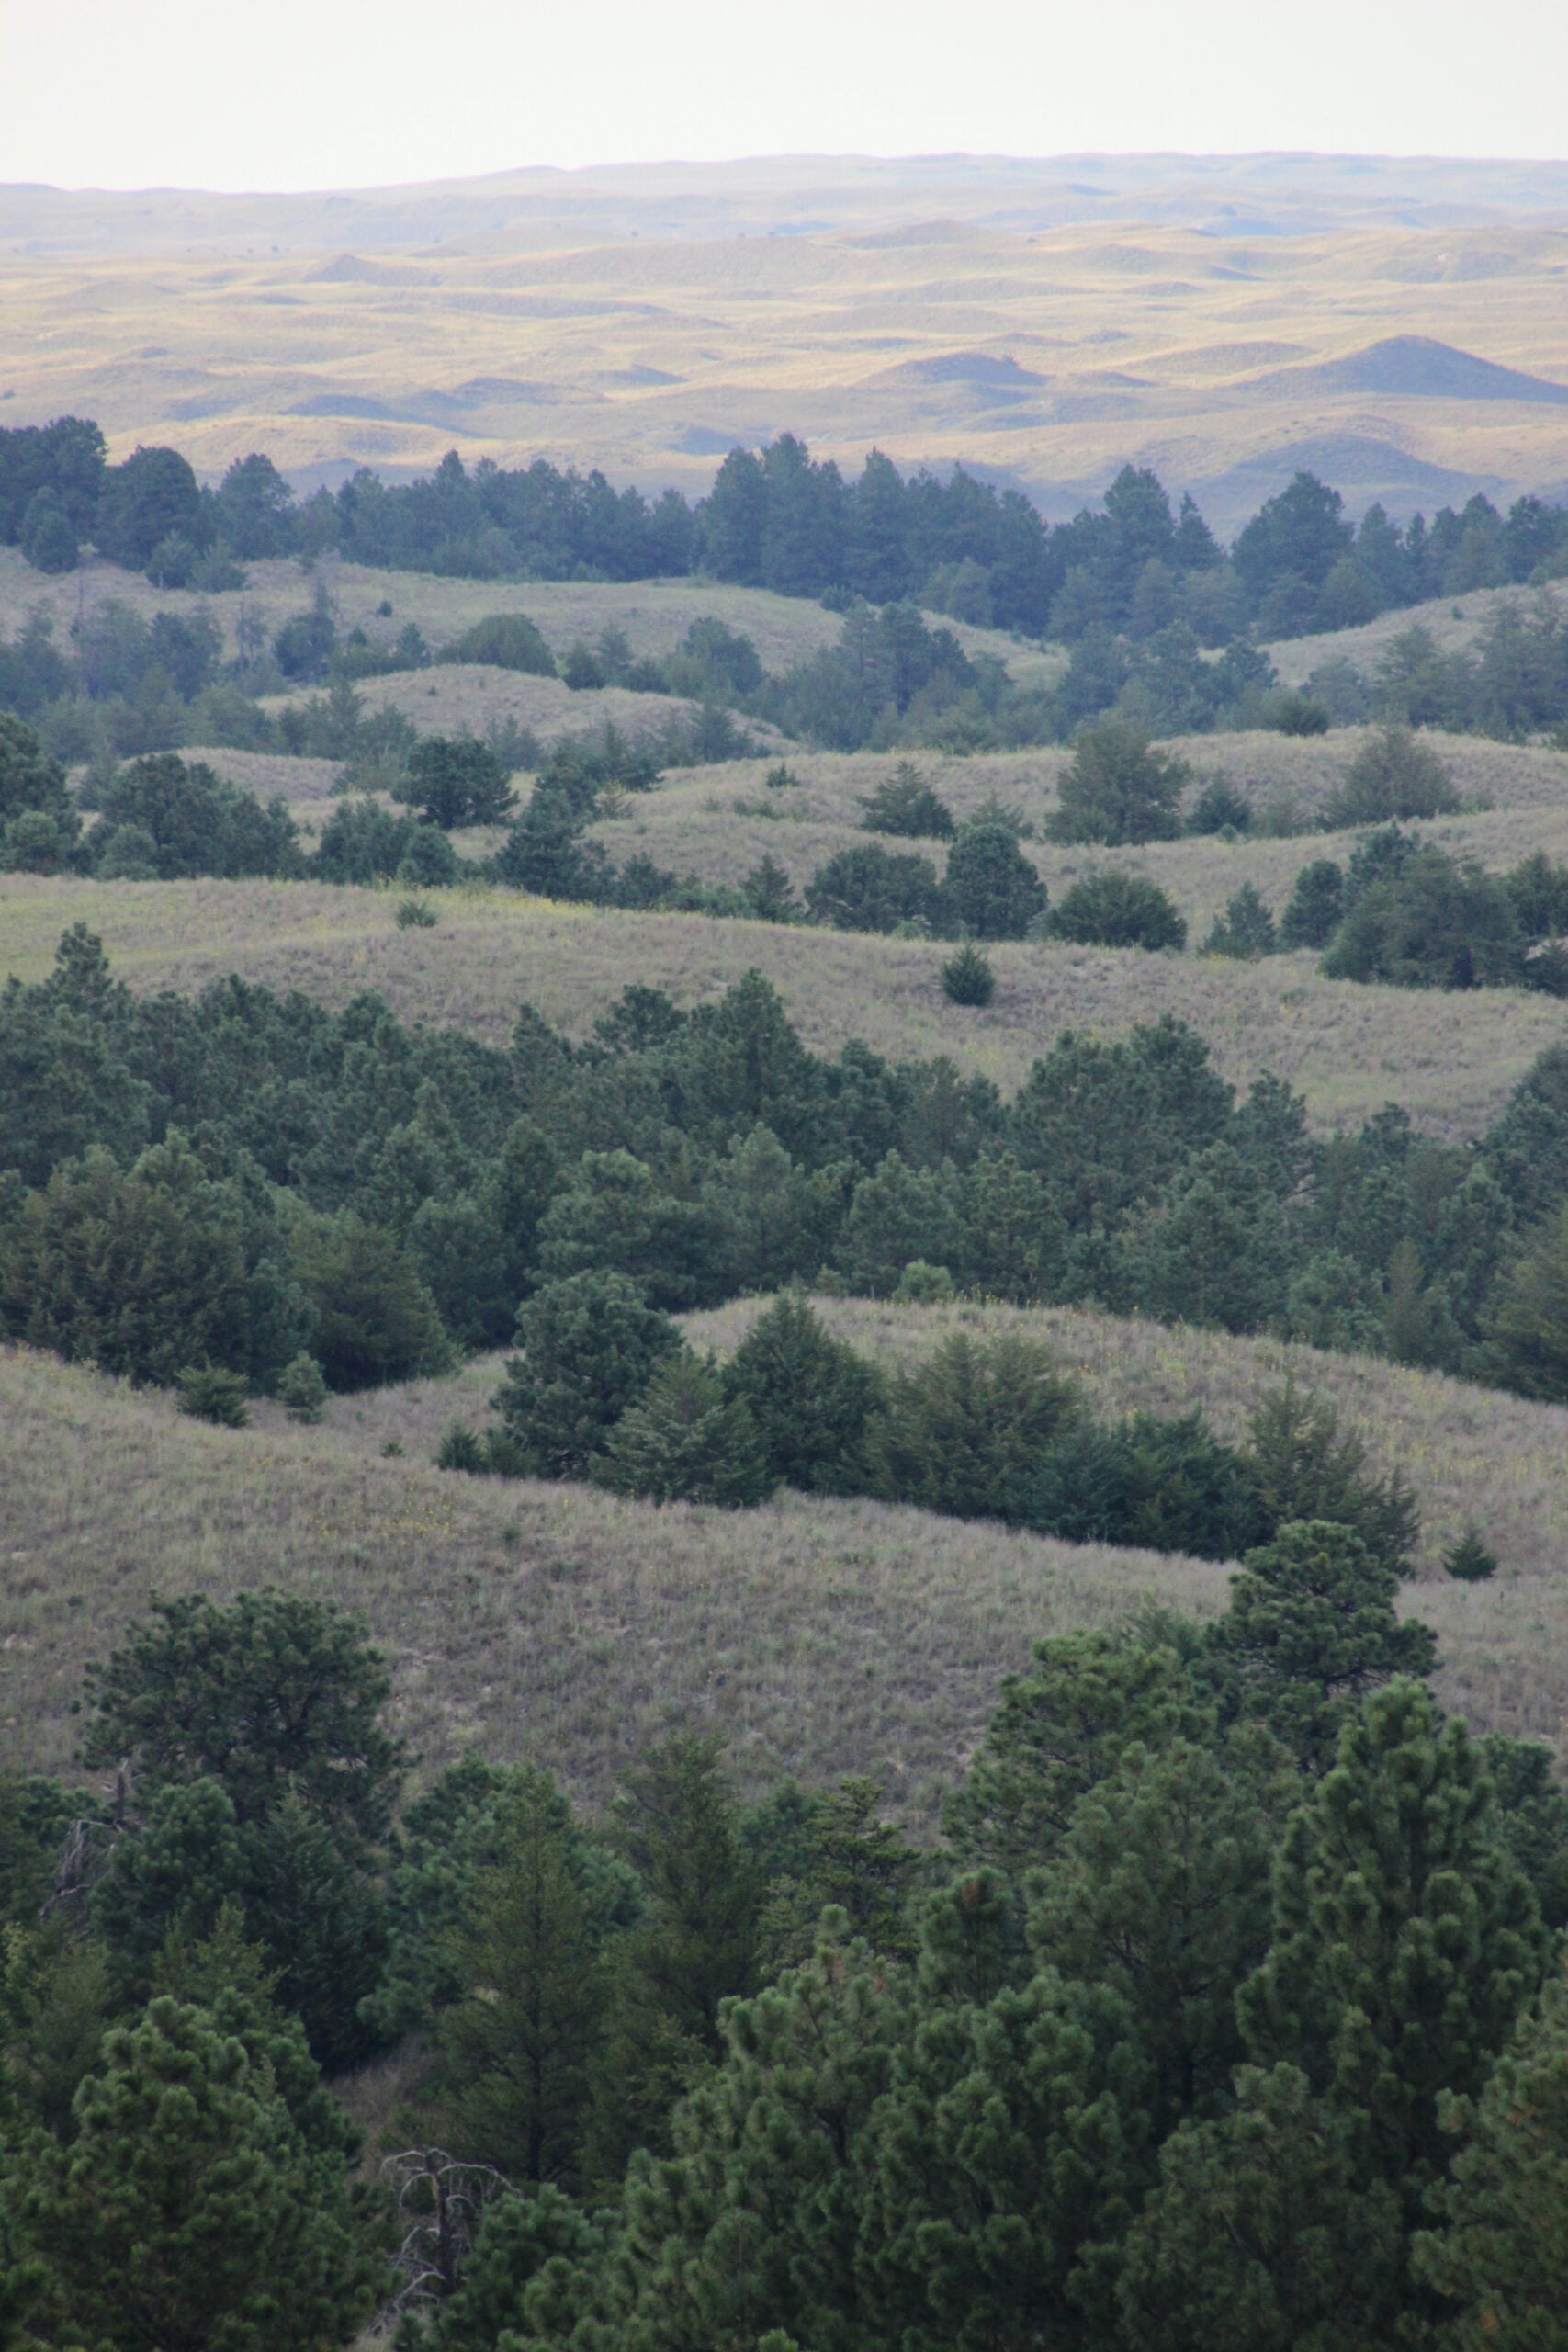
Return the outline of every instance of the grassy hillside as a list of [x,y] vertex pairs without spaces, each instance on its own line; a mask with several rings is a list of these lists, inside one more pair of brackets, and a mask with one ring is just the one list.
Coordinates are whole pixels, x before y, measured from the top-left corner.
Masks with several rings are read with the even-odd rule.
[[1422,1124],[1451,1136],[1478,1132],[1542,1048],[1563,1035],[1564,1010],[1554,999],[1499,989],[1456,995],[1374,989],[1323,979],[1306,954],[1248,964],[1067,946],[1001,945],[989,952],[999,981],[994,1003],[979,1013],[950,1005],[940,989],[942,944],[678,916],[596,911],[486,892],[433,894],[441,918],[434,930],[400,930],[396,893],[268,883],[108,884],[0,876],[0,969],[31,979],[47,974],[60,932],[79,920],[98,932],[121,975],[135,988],[194,989],[231,970],[339,1005],[358,989],[379,989],[401,1017],[458,1026],[491,1041],[505,1041],[522,1001],[575,1037],[586,1035],[631,979],[666,989],[682,1006],[711,1000],[751,966],[773,981],[809,1046],[832,1052],[854,1035],[891,1057],[945,1055],[1010,1090],[1064,1028],[1116,1035],[1168,1010],[1191,1023],[1210,1042],[1223,1073],[1239,1087],[1270,1069],[1304,1094],[1317,1127],[1356,1124],[1390,1099],[1403,1102]]
[[[841,622],[814,602],[728,584],[684,579],[623,583],[482,582],[362,567],[328,558],[320,570],[337,605],[340,629],[362,628],[373,640],[390,639],[406,622],[413,621],[436,650],[484,616],[522,610],[533,618],[558,656],[611,625],[623,629],[637,657],[663,655],[676,649],[694,620],[712,617],[752,638],[764,668],[776,673],[836,641]],[[54,578],[33,570],[16,548],[0,547],[0,631],[13,636],[35,609],[49,616],[62,644],[78,612],[112,597],[151,618],[156,611],[208,611],[224,630],[227,652],[238,652],[235,630],[242,610],[254,614],[269,634],[312,602],[313,583],[299,563],[284,558],[248,563],[244,591],[217,596],[155,587],[142,575],[90,557],[77,572]],[[970,654],[988,653],[1006,662],[1022,684],[1050,684],[1065,664],[1065,653],[1019,644],[1002,632],[947,620]]]
[[[431,1771],[472,1740],[491,1756],[548,1755],[582,1792],[598,1795],[642,1736],[674,1719],[724,1729],[743,1775],[876,1773],[899,1806],[920,1815],[973,1746],[998,1686],[1040,1634],[1111,1622],[1149,1598],[1206,1614],[1223,1606],[1227,1572],[1211,1563],[1041,1539],[871,1504],[784,1498],[755,1513],[630,1504],[581,1487],[464,1478],[430,1466],[441,1430],[454,1415],[480,1419],[498,1362],[474,1362],[459,1377],[334,1400],[324,1426],[302,1430],[264,1401],[243,1432],[182,1419],[168,1399],[15,1349],[0,1351],[0,1414],[7,1431],[6,1542],[0,1570],[0,1713],[17,1762],[56,1767],[70,1757],[79,1673],[154,1596],[277,1582],[360,1611],[387,1647],[397,1678],[397,1718]],[[1045,1335],[1101,1410],[1206,1408],[1228,1436],[1290,1363],[1364,1431],[1377,1465],[1402,1464],[1422,1502],[1424,1576],[1406,1599],[1440,1634],[1442,1696],[1478,1724],[1555,1737],[1568,1708],[1568,1612],[1558,1571],[1568,1532],[1568,1415],[1384,1364],[1061,1310],[911,1309],[831,1299],[819,1305],[833,1328],[884,1361],[929,1347],[957,1322],[985,1331],[1010,1320]],[[1436,1571],[1436,1553],[1472,1515],[1485,1528],[1504,1565],[1492,1585],[1460,1587]],[[689,1320],[694,1341],[727,1350],[757,1309],[746,1305]]]
[[[1266,648],[1286,684],[1302,685],[1314,669],[1332,658],[1348,659],[1364,675],[1373,675],[1393,639],[1414,628],[1423,628],[1445,654],[1472,649],[1502,604],[1529,600],[1527,593],[1516,588],[1470,590],[1458,598],[1438,599],[1384,614],[1368,624],[1315,637],[1276,641]],[[1564,592],[1560,586],[1545,591],[1561,605]]]
[[[1082,875],[1116,864],[1149,875],[1169,892],[1189,922],[1190,945],[1197,945],[1235,889],[1252,882],[1278,911],[1303,865],[1316,857],[1348,858],[1357,835],[1307,832],[1371,729],[1346,729],[1303,741],[1263,731],[1179,739],[1174,747],[1195,770],[1190,802],[1208,776],[1223,775],[1247,793],[1262,820],[1273,814],[1301,829],[1284,837],[1195,838],[1131,849],[1059,848],[1038,837],[1056,803],[1058,781],[1071,755],[1057,749],[960,758],[931,752],[912,754],[917,768],[963,822],[993,798],[1019,813],[1036,831],[1025,847],[1054,899]],[[897,763],[894,754],[790,752],[788,764],[798,789],[760,789],[761,770],[751,762],[667,774],[651,794],[630,797],[593,832],[615,860],[641,851],[663,867],[716,883],[739,884],[765,854],[781,863],[798,888],[831,854],[863,837],[862,801]],[[1568,855],[1568,758],[1553,751],[1444,737],[1437,744],[1461,799],[1476,812],[1419,829],[1454,854],[1503,868],[1540,847],[1557,859]],[[946,854],[940,842],[889,845],[919,848],[941,866]]]
[[[599,1795],[641,1742],[674,1720],[722,1728],[744,1779],[874,1772],[899,1807],[922,1815],[973,1747],[1004,1673],[1023,1664],[1034,1635],[1108,1621],[1155,1593],[1207,1611],[1223,1604],[1224,1573],[1211,1565],[1062,1544],[867,1504],[786,1500],[749,1515],[626,1503],[583,1487],[461,1478],[429,1466],[438,1430],[457,1406],[476,1414],[493,1382],[494,1365],[472,1367],[462,1381],[334,1402],[327,1426],[299,1430],[264,1404],[247,1431],[222,1431],[180,1418],[165,1396],[126,1388],[24,1351],[0,1350],[0,1418],[6,1430],[6,1545],[0,1564],[0,1719],[14,1765],[56,1769],[71,1758],[82,1664],[106,1651],[153,1596],[280,1584],[360,1611],[386,1647],[397,1679],[396,1718],[430,1774],[472,1742],[495,1759],[536,1753],[583,1794]],[[406,1456],[387,1459],[380,1448],[400,1434]]]
[[[817,1303],[828,1326],[880,1362],[894,1363],[927,1350],[955,1327],[984,1334],[1010,1327],[1046,1339],[1099,1412],[1112,1417],[1141,1408],[1177,1415],[1201,1406],[1224,1438],[1241,1441],[1258,1398],[1289,1374],[1329,1396],[1344,1427],[1358,1429],[1378,1470],[1402,1468],[1422,1510],[1421,1582],[1408,1589],[1408,1604],[1438,1630],[1445,1666],[1437,1680],[1446,1701],[1478,1724],[1559,1738],[1568,1713],[1568,1605],[1561,1571],[1568,1539],[1568,1408],[1535,1404],[1384,1362],[1065,1309],[993,1306],[901,1307],[868,1300],[826,1299]],[[1472,1521],[1482,1528],[1501,1563],[1498,1578],[1482,1587],[1457,1583],[1441,1574],[1440,1555]],[[693,1343],[726,1353],[739,1342],[758,1309],[745,1302],[687,1321]]]

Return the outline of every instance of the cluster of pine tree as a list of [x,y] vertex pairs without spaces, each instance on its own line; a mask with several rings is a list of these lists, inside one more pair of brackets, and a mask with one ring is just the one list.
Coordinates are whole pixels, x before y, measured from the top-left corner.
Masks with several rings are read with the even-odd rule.
[[112,469],[97,425],[71,417],[0,434],[0,536],[44,571],[70,570],[83,541],[171,586],[238,584],[237,561],[335,548],[355,562],[473,577],[631,579],[699,571],[788,594],[859,596],[878,605],[915,598],[965,620],[1075,640],[1096,629],[1147,638],[1175,625],[1221,645],[1254,623],[1266,638],[1346,628],[1425,598],[1530,580],[1562,560],[1566,511],[1526,496],[1504,517],[1483,495],[1402,528],[1377,504],[1352,526],[1339,493],[1304,470],[1259,509],[1225,556],[1189,495],[1178,513],[1152,471],[1123,466],[1098,507],[1052,527],[1020,490],[999,492],[957,467],[945,483],[925,469],[908,479],[874,449],[853,481],[787,433],[760,451],[734,448],[695,507],[671,490],[656,499],[539,461],[512,472],[484,459],[470,473],[453,451],[429,478],[392,485],[365,468],[333,494],[322,489],[301,505],[271,460],[259,453],[235,462],[217,489],[202,489],[186,460],[170,447],[143,447]]
[[[440,1467],[491,1474],[584,1478],[657,1503],[682,1500],[735,1508],[761,1503],[784,1485],[807,1493],[864,1494],[964,1519],[987,1518],[1062,1537],[1233,1560],[1292,1520],[1331,1519],[1349,1528],[1391,1572],[1404,1573],[1418,1522],[1403,1479],[1370,1477],[1360,1439],[1341,1433],[1327,1401],[1286,1384],[1259,1405],[1246,1452],[1219,1441],[1200,1410],[1169,1419],[1141,1411],[1111,1427],[1098,1423],[1076,1384],[1057,1374],[1049,1349],[1013,1331],[987,1342],[956,1330],[925,1360],[886,1375],[826,1330],[804,1295],[789,1292],[762,1312],[728,1362],[702,1361],[623,1274],[587,1272],[543,1285],[523,1306],[492,1427],[481,1435],[457,1421],[442,1441]],[[897,1297],[952,1295],[945,1271],[918,1263],[907,1271]]]
[[[82,1764],[115,1770],[108,1793],[33,1778],[0,1781],[0,2321],[7,2345],[304,2352],[349,2342],[379,2306],[414,2352],[762,2352],[1069,2346],[1085,2352],[1552,2346],[1568,2282],[1568,2024],[1560,1947],[1568,1911],[1568,1809],[1541,1746],[1468,1733],[1430,1694],[1433,1635],[1395,1608],[1397,1572],[1340,1520],[1286,1521],[1234,1577],[1228,1610],[1206,1627],[1168,1615],[1040,1643],[943,1806],[940,1838],[911,1843],[868,1780],[740,1794],[714,1738],[685,1731],[626,1759],[613,1804],[585,1816],[539,1762],[500,1767],[471,1753],[402,1804],[407,1758],[383,1724],[389,1679],[359,1627],[280,1591],[163,1603],[89,1679]],[[400,2110],[367,2155],[332,2092],[331,2077],[397,2052]]]

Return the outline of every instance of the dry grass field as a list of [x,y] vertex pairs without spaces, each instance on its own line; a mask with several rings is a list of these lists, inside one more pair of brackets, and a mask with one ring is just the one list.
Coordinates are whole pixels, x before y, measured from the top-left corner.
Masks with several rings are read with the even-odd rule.
[[893,1057],[946,1055],[1011,1091],[1065,1028],[1112,1035],[1168,1011],[1190,1022],[1211,1043],[1219,1069],[1238,1088],[1271,1069],[1303,1093],[1318,1129],[1358,1124],[1390,1099],[1404,1104],[1422,1125],[1450,1137],[1478,1132],[1540,1052],[1563,1035],[1565,1012],[1554,1000],[1509,990],[1458,995],[1371,989],[1321,978],[1310,956],[1278,956],[1258,964],[1029,944],[993,948],[998,993],[983,1012],[951,1006],[939,987],[943,944],[674,915],[594,911],[486,891],[434,893],[440,922],[430,931],[397,927],[397,893],[269,883],[110,884],[0,876],[0,970],[33,979],[47,974],[61,931],[80,920],[97,931],[118,971],[136,989],[193,990],[229,971],[340,1004],[359,989],[378,989],[402,1018],[457,1026],[494,1043],[504,1042],[523,1001],[573,1036],[585,1035],[631,979],[665,988],[682,1006],[710,1001],[752,966],[775,983],[808,1045],[829,1053],[855,1035]]
[[[1561,294],[1568,232],[1493,201],[1485,210],[1314,207],[1264,181],[1230,210],[1211,198],[1176,217],[1151,188],[1145,217],[1074,218],[1005,165],[971,164],[952,181],[896,168],[868,212],[806,178],[712,234],[653,177],[640,204],[630,178],[619,222],[580,211],[564,182],[539,218],[476,234],[457,222],[408,227],[405,249],[355,250],[355,205],[341,207],[344,246],[269,252],[277,230],[170,227],[167,250],[115,250],[112,229],[0,256],[0,382],[21,422],[67,411],[100,417],[118,458],[140,441],[174,439],[209,474],[260,447],[286,466],[340,474],[355,464],[427,469],[449,447],[517,465],[538,456],[700,490],[727,447],[791,429],[851,464],[874,442],[901,463],[964,461],[1046,490],[1060,507],[1131,458],[1195,490],[1226,532],[1303,461],[1367,501],[1433,507],[1481,483],[1537,487],[1562,479]],[[1423,363],[1423,338],[1543,379],[1548,391],[1520,400],[1492,379],[1456,398]],[[1079,215],[1104,211],[1090,188],[1075,198]],[[1293,232],[1269,233],[1271,209]]]
[[[753,1786],[787,1770],[814,1781],[857,1770],[877,1775],[897,1810],[926,1818],[980,1734],[1004,1673],[1025,1664],[1032,1637],[1113,1620],[1156,1593],[1206,1612],[1224,1605],[1224,1572],[1212,1565],[1045,1541],[870,1504],[785,1500],[746,1515],[626,1503],[587,1487],[464,1478],[430,1466],[436,1432],[456,1408],[479,1412],[495,1364],[473,1366],[461,1381],[334,1403],[324,1427],[299,1430],[265,1405],[247,1431],[222,1431],[180,1418],[166,1395],[129,1389],[25,1351],[0,1350],[0,1423],[6,1430],[5,1528],[0,1560],[0,1730],[16,1768],[58,1769],[70,1761],[83,1663],[104,1654],[152,1598],[200,1589],[220,1598],[272,1581],[363,1614],[386,1649],[397,1679],[396,1718],[430,1775],[472,1743],[494,1758],[536,1756],[592,1799],[643,1741],[683,1722],[723,1730],[738,1771]],[[379,1449],[400,1431],[406,1455],[389,1459]]]

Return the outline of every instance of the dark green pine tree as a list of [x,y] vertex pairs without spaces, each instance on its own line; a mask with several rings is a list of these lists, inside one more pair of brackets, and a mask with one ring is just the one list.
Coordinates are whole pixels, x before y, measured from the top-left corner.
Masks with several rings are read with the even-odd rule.
[[1227,1755],[1179,1739],[1161,1753],[1132,1746],[1115,1772],[1081,1798],[1057,1855],[1031,1884],[1030,1942],[1038,1955],[1077,1982],[1111,1987],[1125,2000],[1150,2071],[1150,2105],[1156,2139],[1162,2139],[1184,2119],[1213,2112],[1228,2103],[1232,2073],[1245,2054],[1235,2018],[1235,1994],[1268,1951],[1271,1924],[1269,1870],[1275,1824],[1300,1786],[1282,1752],[1267,1735],[1236,1739]]
[[544,1774],[521,1773],[507,1810],[504,1845],[495,1860],[475,1875],[465,1901],[463,1924],[448,1940],[446,1958],[462,1987],[461,1997],[443,2014],[439,2036],[444,2061],[437,2096],[448,2143],[460,2155],[493,2165],[515,2183],[578,2185],[595,2063],[603,2037],[609,1995],[588,1902],[575,1872],[563,1803]]
[[915,2352],[985,2352],[999,2345],[1048,2344],[1063,2352],[1084,2352],[1108,2340],[1114,2266],[1109,2249],[1123,2232],[1147,2169],[1147,2077],[1127,2008],[1110,1988],[1066,1984],[1053,1969],[972,1999],[953,1984],[953,1951],[944,1934],[941,1948],[921,1958],[919,2018],[874,2121],[860,2245],[861,2294],[874,2322],[868,2339]]
[[1345,2122],[1311,2087],[1299,2069],[1281,2064],[1269,2071],[1247,2067],[1237,2074],[1235,2109],[1222,2118],[1175,2132],[1161,2150],[1159,2180],[1126,2239],[1119,2283],[1122,2340],[1135,2352],[1383,2352],[1394,2339],[1402,2253],[1398,2199],[1387,2183],[1359,2181]]
[[658,1368],[642,1396],[626,1410],[609,1438],[604,1455],[594,1466],[595,1478],[614,1490],[661,1503],[682,1500],[738,1509],[765,1500],[777,1482],[770,1474],[749,1408],[741,1396],[727,1396],[717,1373],[684,1350]]
[[1398,1675],[1425,1676],[1436,1664],[1436,1639],[1427,1625],[1394,1615],[1398,1577],[1348,1528],[1331,1521],[1285,1525],[1271,1543],[1248,1553],[1233,1583],[1229,1610],[1213,1631],[1211,1653],[1230,1702],[1239,1712],[1265,1719],[1308,1771],[1321,1771],[1332,1760],[1341,1727],[1366,1694]]
[[647,1907],[644,1918],[615,1946],[612,2022],[601,2071],[594,2146],[601,2177],[616,2177],[632,2147],[666,2145],[669,2111],[697,2074],[719,2052],[719,2006],[726,1997],[750,1991],[755,1977],[762,1888],[758,1871],[742,1840],[740,1813],[714,1737],[685,1734],[671,1739],[645,1758],[626,1778],[617,1799],[618,1844],[640,1881]]
[[312,2151],[291,2117],[266,2060],[254,2061],[239,2033],[222,2030],[207,2012],[160,1996],[138,2020],[107,2037],[103,2069],[85,2081],[75,2099],[75,2137],[68,2148],[38,2140],[14,2204],[20,2233],[51,2268],[49,2336],[68,2343],[111,2343],[125,2352],[312,2352],[350,2341],[386,2285],[382,2266],[360,2241],[344,2193],[343,2152]]
[[1560,1980],[1546,1987],[1538,2012],[1524,2018],[1478,2099],[1450,2101],[1441,2120],[1461,2143],[1450,2181],[1435,2199],[1447,2227],[1417,2237],[1413,2263],[1417,2274],[1456,2314],[1450,2338],[1458,2352],[1563,2352],[1568,2346],[1568,1986]]
[[1291,1819],[1275,1870],[1275,1938],[1267,1961],[1237,1997],[1243,2030],[1258,2059],[1296,2064],[1346,2123],[1359,2181],[1387,2181],[1414,2223],[1428,2188],[1443,2176],[1450,2150],[1439,2119],[1445,2098],[1478,2092],[1520,2008],[1535,1993],[1549,1947],[1528,1882],[1504,1840],[1483,1755],[1458,1720],[1446,1720],[1424,1685],[1404,1679],[1372,1694],[1344,1730],[1336,1760],[1310,1803]]
[[621,2342],[642,2352],[672,2352],[676,2345],[751,2348],[779,2329],[796,2344],[846,2348],[884,2340],[868,2330],[862,2302],[857,2252],[863,2220],[864,2142],[876,2102],[886,2091],[908,2027],[907,1979],[863,1947],[829,1934],[810,1961],[727,2012],[722,2057],[674,2115],[672,2156],[634,2165],[626,2195],[627,2247],[640,2278],[637,2304]]
[[944,1808],[944,1828],[956,1851],[966,1860],[991,1863],[1021,1886],[1025,1873],[1055,1852],[1081,1797],[1114,1772],[1132,1745],[1156,1753],[1179,1737],[1201,1741],[1213,1730],[1213,1709],[1172,1647],[1097,1630],[1039,1640],[1029,1673],[1004,1679],[998,1705],[967,1778]]
[[771,1474],[797,1489],[839,1491],[856,1483],[862,1440],[882,1390],[875,1371],[843,1342],[833,1339],[800,1292],[785,1292],[759,1317],[722,1372],[725,1392],[748,1405]]

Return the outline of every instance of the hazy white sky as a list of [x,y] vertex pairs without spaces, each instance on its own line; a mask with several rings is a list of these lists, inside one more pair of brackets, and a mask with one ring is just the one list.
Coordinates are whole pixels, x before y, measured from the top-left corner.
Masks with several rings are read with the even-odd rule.
[[518,166],[803,153],[1243,151],[1261,148],[1545,158],[1568,156],[1568,0],[0,0],[0,180],[84,186],[290,189],[360,186],[481,173]]

